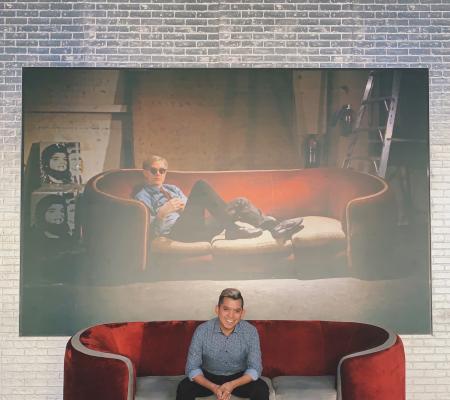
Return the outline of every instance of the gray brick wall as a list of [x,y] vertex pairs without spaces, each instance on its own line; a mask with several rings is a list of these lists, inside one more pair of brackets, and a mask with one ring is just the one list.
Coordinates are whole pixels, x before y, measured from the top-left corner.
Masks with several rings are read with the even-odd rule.
[[450,31],[450,2],[446,0],[310,0],[260,1],[254,0],[204,1],[86,0],[80,1],[2,0],[0,7],[0,238],[0,400],[33,399],[62,399],[62,378],[65,338],[19,338],[18,333],[19,311],[19,224],[21,125],[21,68],[26,66],[107,67],[396,67],[430,67],[431,203],[432,229],[433,336],[403,336],[407,354],[407,399],[450,399],[450,177]]

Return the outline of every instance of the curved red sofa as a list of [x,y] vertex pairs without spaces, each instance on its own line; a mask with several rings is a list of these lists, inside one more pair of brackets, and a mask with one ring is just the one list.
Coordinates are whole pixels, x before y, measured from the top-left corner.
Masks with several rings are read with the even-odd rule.
[[166,182],[178,185],[187,195],[197,180],[204,179],[227,201],[236,197],[245,196],[266,213],[280,219],[304,217],[305,229],[298,233],[298,237],[281,244],[275,241],[268,232],[264,243],[260,243],[260,238],[237,241],[216,240],[213,244],[201,242],[188,245],[162,238],[152,242],[149,233],[149,214],[145,205],[135,200],[133,195],[145,185],[144,171],[137,169],[110,170],[93,177],[86,185],[83,202],[83,230],[88,256],[93,272],[102,277],[136,281],[145,280],[145,274],[157,270],[166,272],[165,281],[172,267],[174,279],[184,278],[187,266],[191,272],[199,268],[199,275],[211,279],[254,279],[264,264],[268,269],[267,277],[294,277],[283,276],[283,269],[295,271],[296,277],[325,265],[342,265],[349,277],[367,273],[381,278],[380,269],[385,263],[379,256],[389,254],[395,222],[395,202],[388,184],[379,177],[339,168],[256,171],[168,172]]
[[[331,381],[337,400],[405,400],[405,362],[403,345],[399,336],[377,326],[352,322],[259,320],[250,322],[254,324],[259,332],[263,359],[263,375],[271,379],[284,376],[296,376],[304,379],[323,376],[334,377]],[[151,376],[181,376],[184,370],[188,348],[193,332],[201,321],[160,321],[105,324],[92,327],[75,334],[67,343],[64,365],[64,400],[134,400],[140,379]],[[151,398],[151,393],[146,393],[144,398]]]

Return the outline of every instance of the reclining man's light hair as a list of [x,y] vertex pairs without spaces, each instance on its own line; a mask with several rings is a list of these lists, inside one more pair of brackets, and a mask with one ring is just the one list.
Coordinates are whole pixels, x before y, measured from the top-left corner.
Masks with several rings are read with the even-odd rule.
[[165,168],[168,168],[168,160],[163,157],[156,155],[151,155],[151,156],[147,158],[143,161],[142,168],[145,170],[149,170],[154,162],[159,162],[164,164]]

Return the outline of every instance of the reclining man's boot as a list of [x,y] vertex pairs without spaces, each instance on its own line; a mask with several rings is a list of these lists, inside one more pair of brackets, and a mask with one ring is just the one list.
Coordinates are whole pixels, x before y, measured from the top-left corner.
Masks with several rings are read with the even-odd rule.
[[269,230],[279,223],[275,218],[270,216],[266,216],[263,212],[251,203],[247,198],[243,197],[238,197],[229,202],[226,209],[227,213],[231,216],[234,221],[240,221],[262,229],[264,230],[267,229]]
[[247,226],[245,227],[234,224],[233,225],[225,229],[225,239],[229,240],[242,239],[254,238],[259,236],[263,233],[262,229],[254,227],[249,227]]

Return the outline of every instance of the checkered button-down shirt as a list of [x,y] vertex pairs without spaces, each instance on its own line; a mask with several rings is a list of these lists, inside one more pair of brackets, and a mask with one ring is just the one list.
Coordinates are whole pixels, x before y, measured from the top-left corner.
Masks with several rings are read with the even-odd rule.
[[221,330],[218,318],[214,318],[198,326],[193,336],[189,350],[186,367],[186,374],[191,380],[205,370],[214,375],[230,375],[242,372],[251,376],[253,380],[257,380],[260,376],[262,371],[262,366],[260,345],[258,332],[255,327],[246,321],[240,321],[236,326],[233,332],[228,336],[224,335]]

